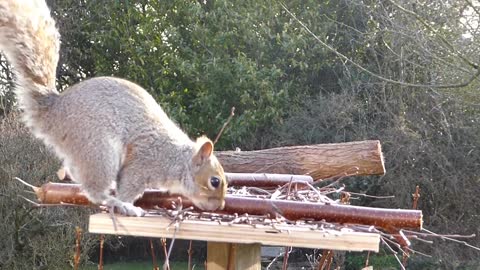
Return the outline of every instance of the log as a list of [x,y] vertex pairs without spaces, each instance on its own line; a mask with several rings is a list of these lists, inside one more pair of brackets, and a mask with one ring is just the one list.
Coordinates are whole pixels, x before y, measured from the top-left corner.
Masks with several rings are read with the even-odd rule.
[[[303,175],[307,175],[314,179],[302,178],[309,182],[316,180],[339,176],[366,175],[381,175],[385,173],[385,169],[381,145],[378,140],[356,142],[283,147],[252,151],[218,151],[214,153],[223,165],[230,186],[246,186],[269,187],[287,184],[293,176],[298,180]],[[62,181],[69,178],[67,171],[62,168],[56,173]],[[253,176],[248,176],[248,173],[253,173]],[[289,174],[288,176],[278,174]]]
[[[231,173],[225,172],[225,176],[227,180],[229,186],[233,186],[240,187],[244,186],[253,187],[275,187],[282,186],[291,182],[305,182],[312,183],[313,179],[311,176],[303,175],[272,174],[258,173]],[[63,167],[57,171],[57,175],[60,180],[65,181],[73,181],[67,170]]]
[[313,177],[306,175],[299,175],[277,174],[251,173],[225,173],[226,178],[229,186],[235,186],[239,187],[243,186],[254,187],[275,187],[282,186],[291,182],[300,182],[313,183]]
[[338,176],[361,175],[381,175],[385,173],[385,169],[381,145],[378,140],[341,143],[283,147],[252,151],[217,151],[215,154],[222,164],[225,171],[235,173],[260,172],[282,174],[289,174],[310,175],[315,180],[328,178]]
[[45,184],[40,187],[32,187],[36,195],[39,202],[43,204],[62,204],[85,205],[89,205],[91,204],[84,194],[82,192],[80,184],[54,183],[50,182]]
[[[398,229],[408,229],[421,230],[422,226],[422,211],[418,210],[410,210],[378,208],[344,205],[325,204],[306,202],[264,199],[227,195],[224,209],[215,211],[216,213],[260,215],[267,215],[274,219],[278,214],[292,221],[299,220],[324,220],[331,223],[369,225],[385,229],[391,231]],[[154,205],[164,208],[171,208],[174,201],[177,205],[180,203],[178,198],[181,197],[183,207],[194,207],[195,211],[202,212],[197,208],[186,198],[180,196],[161,194],[152,190],[152,192],[147,192],[134,204],[140,207],[147,209]]]
[[[345,224],[356,224],[374,226],[390,231],[397,229],[411,229],[420,230],[422,227],[422,212],[419,210],[410,210],[375,208],[345,205],[334,205],[306,202],[250,198],[238,196],[227,195],[224,209],[216,212],[232,214],[269,215],[272,219],[279,215],[291,220],[324,220],[327,222]],[[64,203],[85,205],[90,203],[81,192],[80,185],[73,184],[53,183],[47,183],[38,188],[34,189],[39,201],[44,204],[57,204]],[[151,190],[147,190],[142,197],[135,202],[135,205],[147,209],[154,209],[156,206],[168,209],[172,209],[173,202],[178,206],[181,198],[184,209],[193,206],[192,202],[186,198],[176,195],[171,195],[157,191]],[[200,209],[194,208],[194,211],[201,212]]]

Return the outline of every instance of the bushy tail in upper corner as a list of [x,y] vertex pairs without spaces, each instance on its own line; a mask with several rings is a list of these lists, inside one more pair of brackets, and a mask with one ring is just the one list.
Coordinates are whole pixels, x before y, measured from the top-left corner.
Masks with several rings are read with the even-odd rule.
[[58,95],[55,85],[55,75],[59,56],[60,36],[55,26],[55,23],[44,0],[0,0],[0,50],[3,51],[7,59],[13,66],[17,85],[15,92],[20,106],[23,110],[27,125],[34,128],[37,127],[36,122],[41,120],[42,113],[51,105]]

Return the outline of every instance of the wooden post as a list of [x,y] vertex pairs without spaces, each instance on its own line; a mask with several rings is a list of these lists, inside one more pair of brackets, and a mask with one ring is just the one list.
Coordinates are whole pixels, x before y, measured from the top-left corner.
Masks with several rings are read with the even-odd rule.
[[261,244],[245,244],[231,243],[211,242],[207,242],[207,270],[244,270],[242,269],[250,270],[261,270]]

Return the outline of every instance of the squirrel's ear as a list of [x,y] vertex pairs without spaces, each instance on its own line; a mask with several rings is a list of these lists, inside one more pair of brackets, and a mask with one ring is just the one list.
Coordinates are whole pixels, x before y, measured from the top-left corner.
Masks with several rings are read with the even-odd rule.
[[213,153],[213,143],[211,140],[204,136],[198,138],[196,142],[199,150],[198,151],[195,155],[194,158],[197,164],[201,164],[206,160],[210,158],[210,157]]

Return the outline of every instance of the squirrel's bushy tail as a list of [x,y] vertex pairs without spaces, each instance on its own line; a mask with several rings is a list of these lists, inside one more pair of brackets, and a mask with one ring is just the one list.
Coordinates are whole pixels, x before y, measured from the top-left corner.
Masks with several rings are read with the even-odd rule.
[[55,26],[55,22],[51,16],[50,11],[44,0],[0,0],[0,50],[4,52],[7,59],[13,66],[17,86],[15,92],[20,107],[23,111],[27,125],[35,129],[43,114],[54,101],[58,95],[55,85],[56,68],[59,56],[60,36]]

